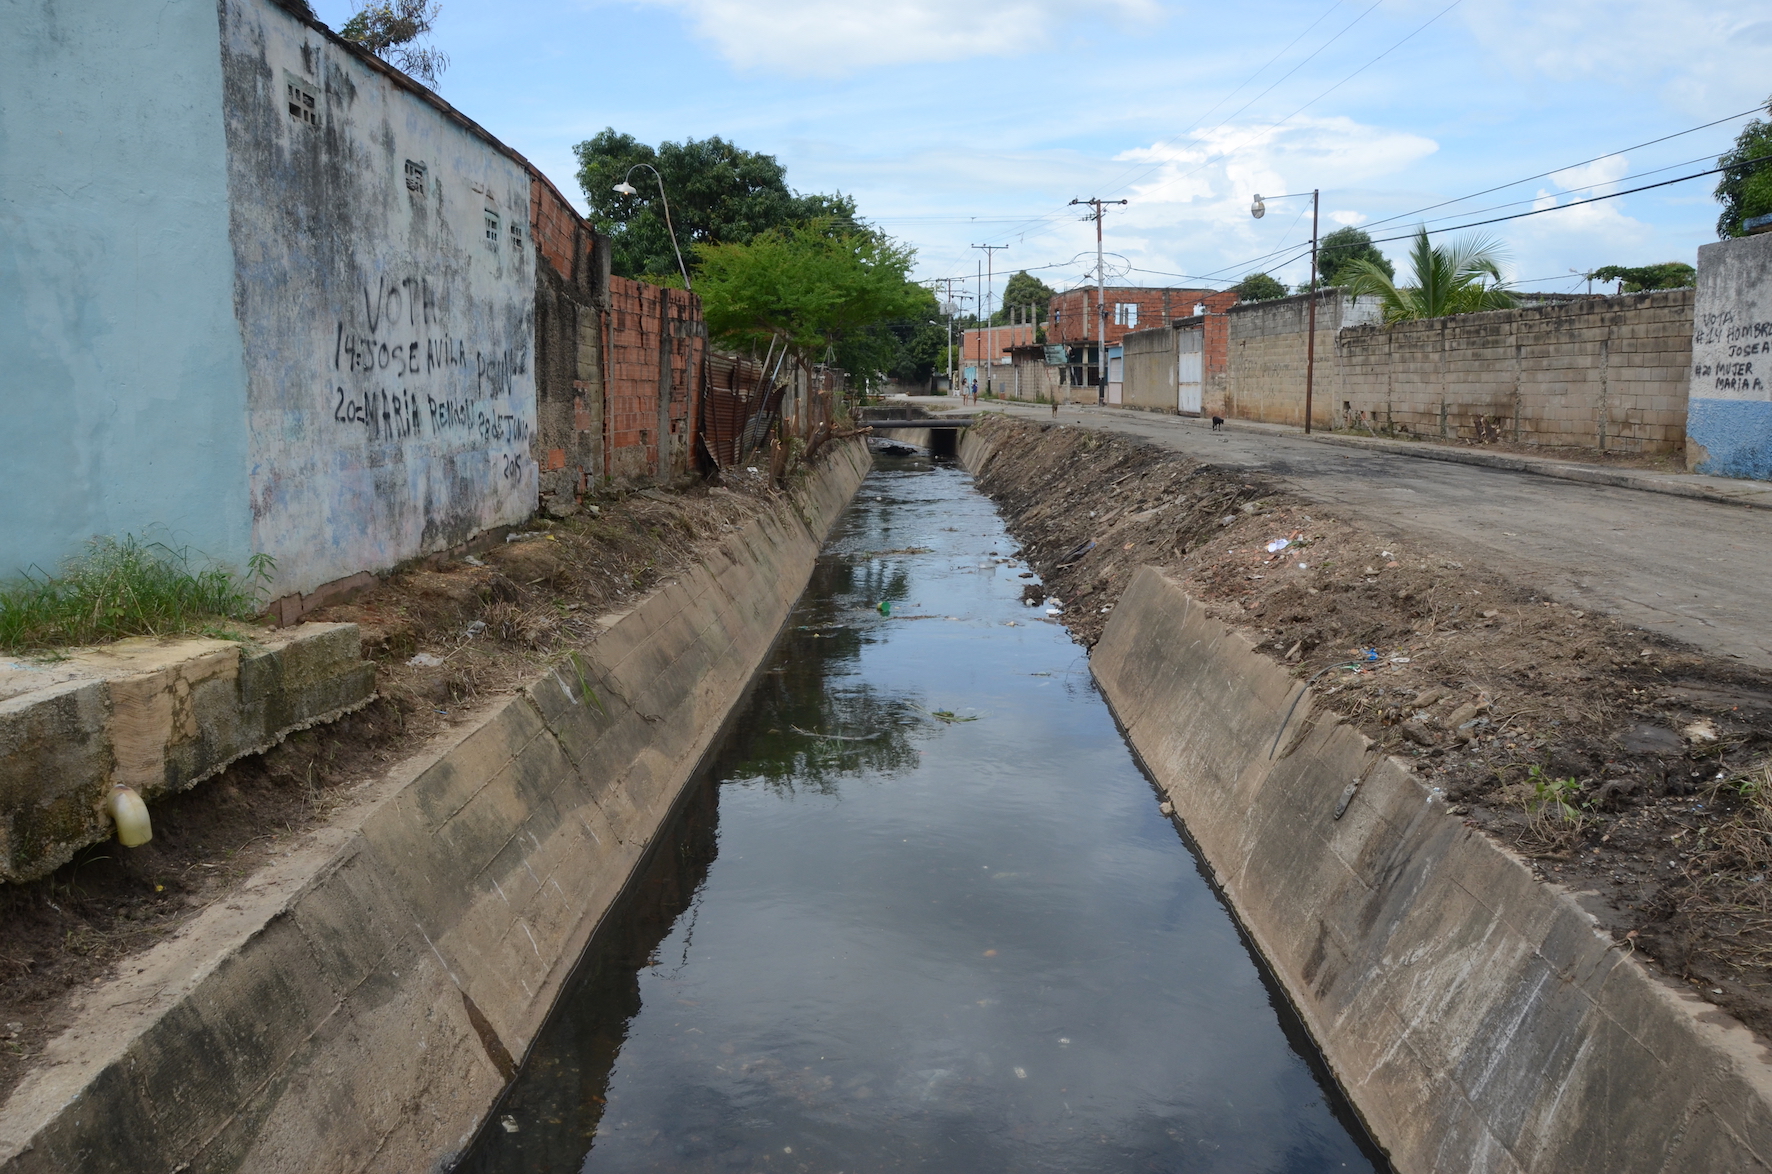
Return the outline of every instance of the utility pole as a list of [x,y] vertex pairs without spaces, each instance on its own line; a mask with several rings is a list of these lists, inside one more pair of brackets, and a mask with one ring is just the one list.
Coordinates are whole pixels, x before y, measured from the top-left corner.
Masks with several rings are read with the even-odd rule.
[[[987,363],[994,362],[994,326],[989,315],[989,308],[994,292],[994,251],[1009,248],[1007,245],[974,244],[970,247],[986,251],[987,273],[984,299],[981,303],[985,313]],[[991,394],[991,373],[987,365],[985,392]]]
[[1126,205],[1128,200],[1106,201],[1097,198],[1085,199],[1072,199],[1070,205],[1088,205],[1092,207],[1097,231],[1097,263],[1096,270],[1098,282],[1097,301],[1098,331],[1097,375],[1098,404],[1105,403],[1107,380],[1107,358],[1105,352],[1105,336],[1108,312],[1105,301],[1105,276],[1103,246],[1103,206],[1107,204]]
[[[1307,356],[1303,431],[1308,435],[1312,429],[1311,419],[1314,372],[1314,350],[1317,300],[1318,260],[1318,240],[1320,189],[1311,191],[1313,223],[1311,245],[1311,268],[1308,292]],[[1252,199],[1251,214],[1254,219],[1261,219],[1265,214],[1265,201],[1258,192]],[[1283,199],[1301,197],[1307,193],[1293,193],[1268,199]]]
[[952,394],[956,363],[953,351],[953,331],[956,302],[953,287],[956,279],[951,277],[938,280],[946,285],[947,297],[944,306],[947,319],[947,374],[950,394]]
[[1312,195],[1313,205],[1312,209],[1313,221],[1311,248],[1310,293],[1307,334],[1307,361],[1305,395],[1304,432],[1309,435],[1312,429],[1312,401],[1314,370],[1314,351],[1318,294],[1317,286],[1318,274],[1318,223],[1319,189],[1313,189]]

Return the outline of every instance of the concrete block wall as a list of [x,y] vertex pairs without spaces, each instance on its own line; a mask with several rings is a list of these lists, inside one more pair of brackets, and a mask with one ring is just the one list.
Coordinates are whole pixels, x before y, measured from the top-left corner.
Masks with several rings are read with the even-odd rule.
[[[1221,381],[1203,380],[1203,410],[1208,414],[1294,425],[1303,424],[1309,296],[1302,296],[1236,305],[1227,312],[1225,373]],[[1377,307],[1364,300],[1357,303],[1333,289],[1315,293],[1317,305],[1312,411],[1313,427],[1329,427],[1339,417],[1342,399],[1335,340],[1342,328],[1377,319]]]
[[[1432,439],[1490,441],[1639,453],[1677,453],[1684,443],[1687,370],[1691,360],[1693,290],[1689,289],[1606,297],[1382,326],[1376,322],[1376,307],[1356,306],[1332,291],[1319,295],[1312,425],[1320,427],[1368,426]],[[1305,298],[1240,306],[1231,313],[1230,362],[1222,414],[1277,423],[1302,424]]]
[[135,638],[40,665],[33,662],[0,670],[0,882],[35,880],[67,862],[77,850],[114,834],[102,807],[113,784],[128,785],[148,800],[192,786],[246,755],[267,749],[294,730],[336,718],[370,700],[374,689],[374,667],[360,659],[357,627],[352,624],[310,624],[265,634],[252,644],[206,638]]

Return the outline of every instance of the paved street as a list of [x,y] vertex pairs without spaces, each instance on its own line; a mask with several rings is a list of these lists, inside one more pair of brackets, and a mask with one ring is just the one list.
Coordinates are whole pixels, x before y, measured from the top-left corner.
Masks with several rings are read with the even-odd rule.
[[[1509,471],[1371,452],[1286,434],[1229,429],[1213,434],[1207,421],[1107,408],[1061,408],[1059,421],[1125,432],[1220,465],[1255,469],[1282,479],[1297,492],[1369,527],[1377,536],[1428,541],[1465,562],[1504,571],[1571,605],[1616,613],[1623,620],[1765,667],[1772,667],[1772,511],[1615,488],[1585,485]],[[1053,419],[1049,408],[993,403],[980,407],[1044,421]]]

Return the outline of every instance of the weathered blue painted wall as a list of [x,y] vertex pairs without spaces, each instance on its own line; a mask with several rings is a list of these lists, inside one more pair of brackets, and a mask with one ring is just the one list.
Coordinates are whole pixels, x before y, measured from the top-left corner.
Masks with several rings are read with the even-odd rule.
[[521,162],[372,62],[265,0],[223,0],[221,29],[232,236],[238,264],[233,296],[246,346],[253,546],[278,559],[277,596],[302,590],[453,545],[490,526],[522,520],[536,507],[537,469],[530,449],[536,418],[533,352],[536,276],[529,221],[530,177]]
[[1687,462],[1693,471],[1772,481],[1772,233],[1704,245],[1699,252],[1692,367],[1687,420]]
[[0,577],[34,564],[49,569],[93,535],[154,531],[239,566],[251,552],[242,342],[233,310],[217,13],[215,0],[6,0],[0,39],[0,405]]

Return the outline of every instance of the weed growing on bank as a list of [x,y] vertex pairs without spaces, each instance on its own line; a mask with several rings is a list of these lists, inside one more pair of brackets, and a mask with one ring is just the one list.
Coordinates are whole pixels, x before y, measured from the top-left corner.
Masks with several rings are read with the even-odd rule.
[[108,642],[130,636],[179,634],[201,630],[219,620],[249,620],[259,611],[275,562],[269,555],[254,554],[243,577],[221,563],[193,568],[189,550],[126,535],[122,538],[94,537],[83,553],[65,560],[58,574],[28,573],[0,585],[0,650],[19,652]]

